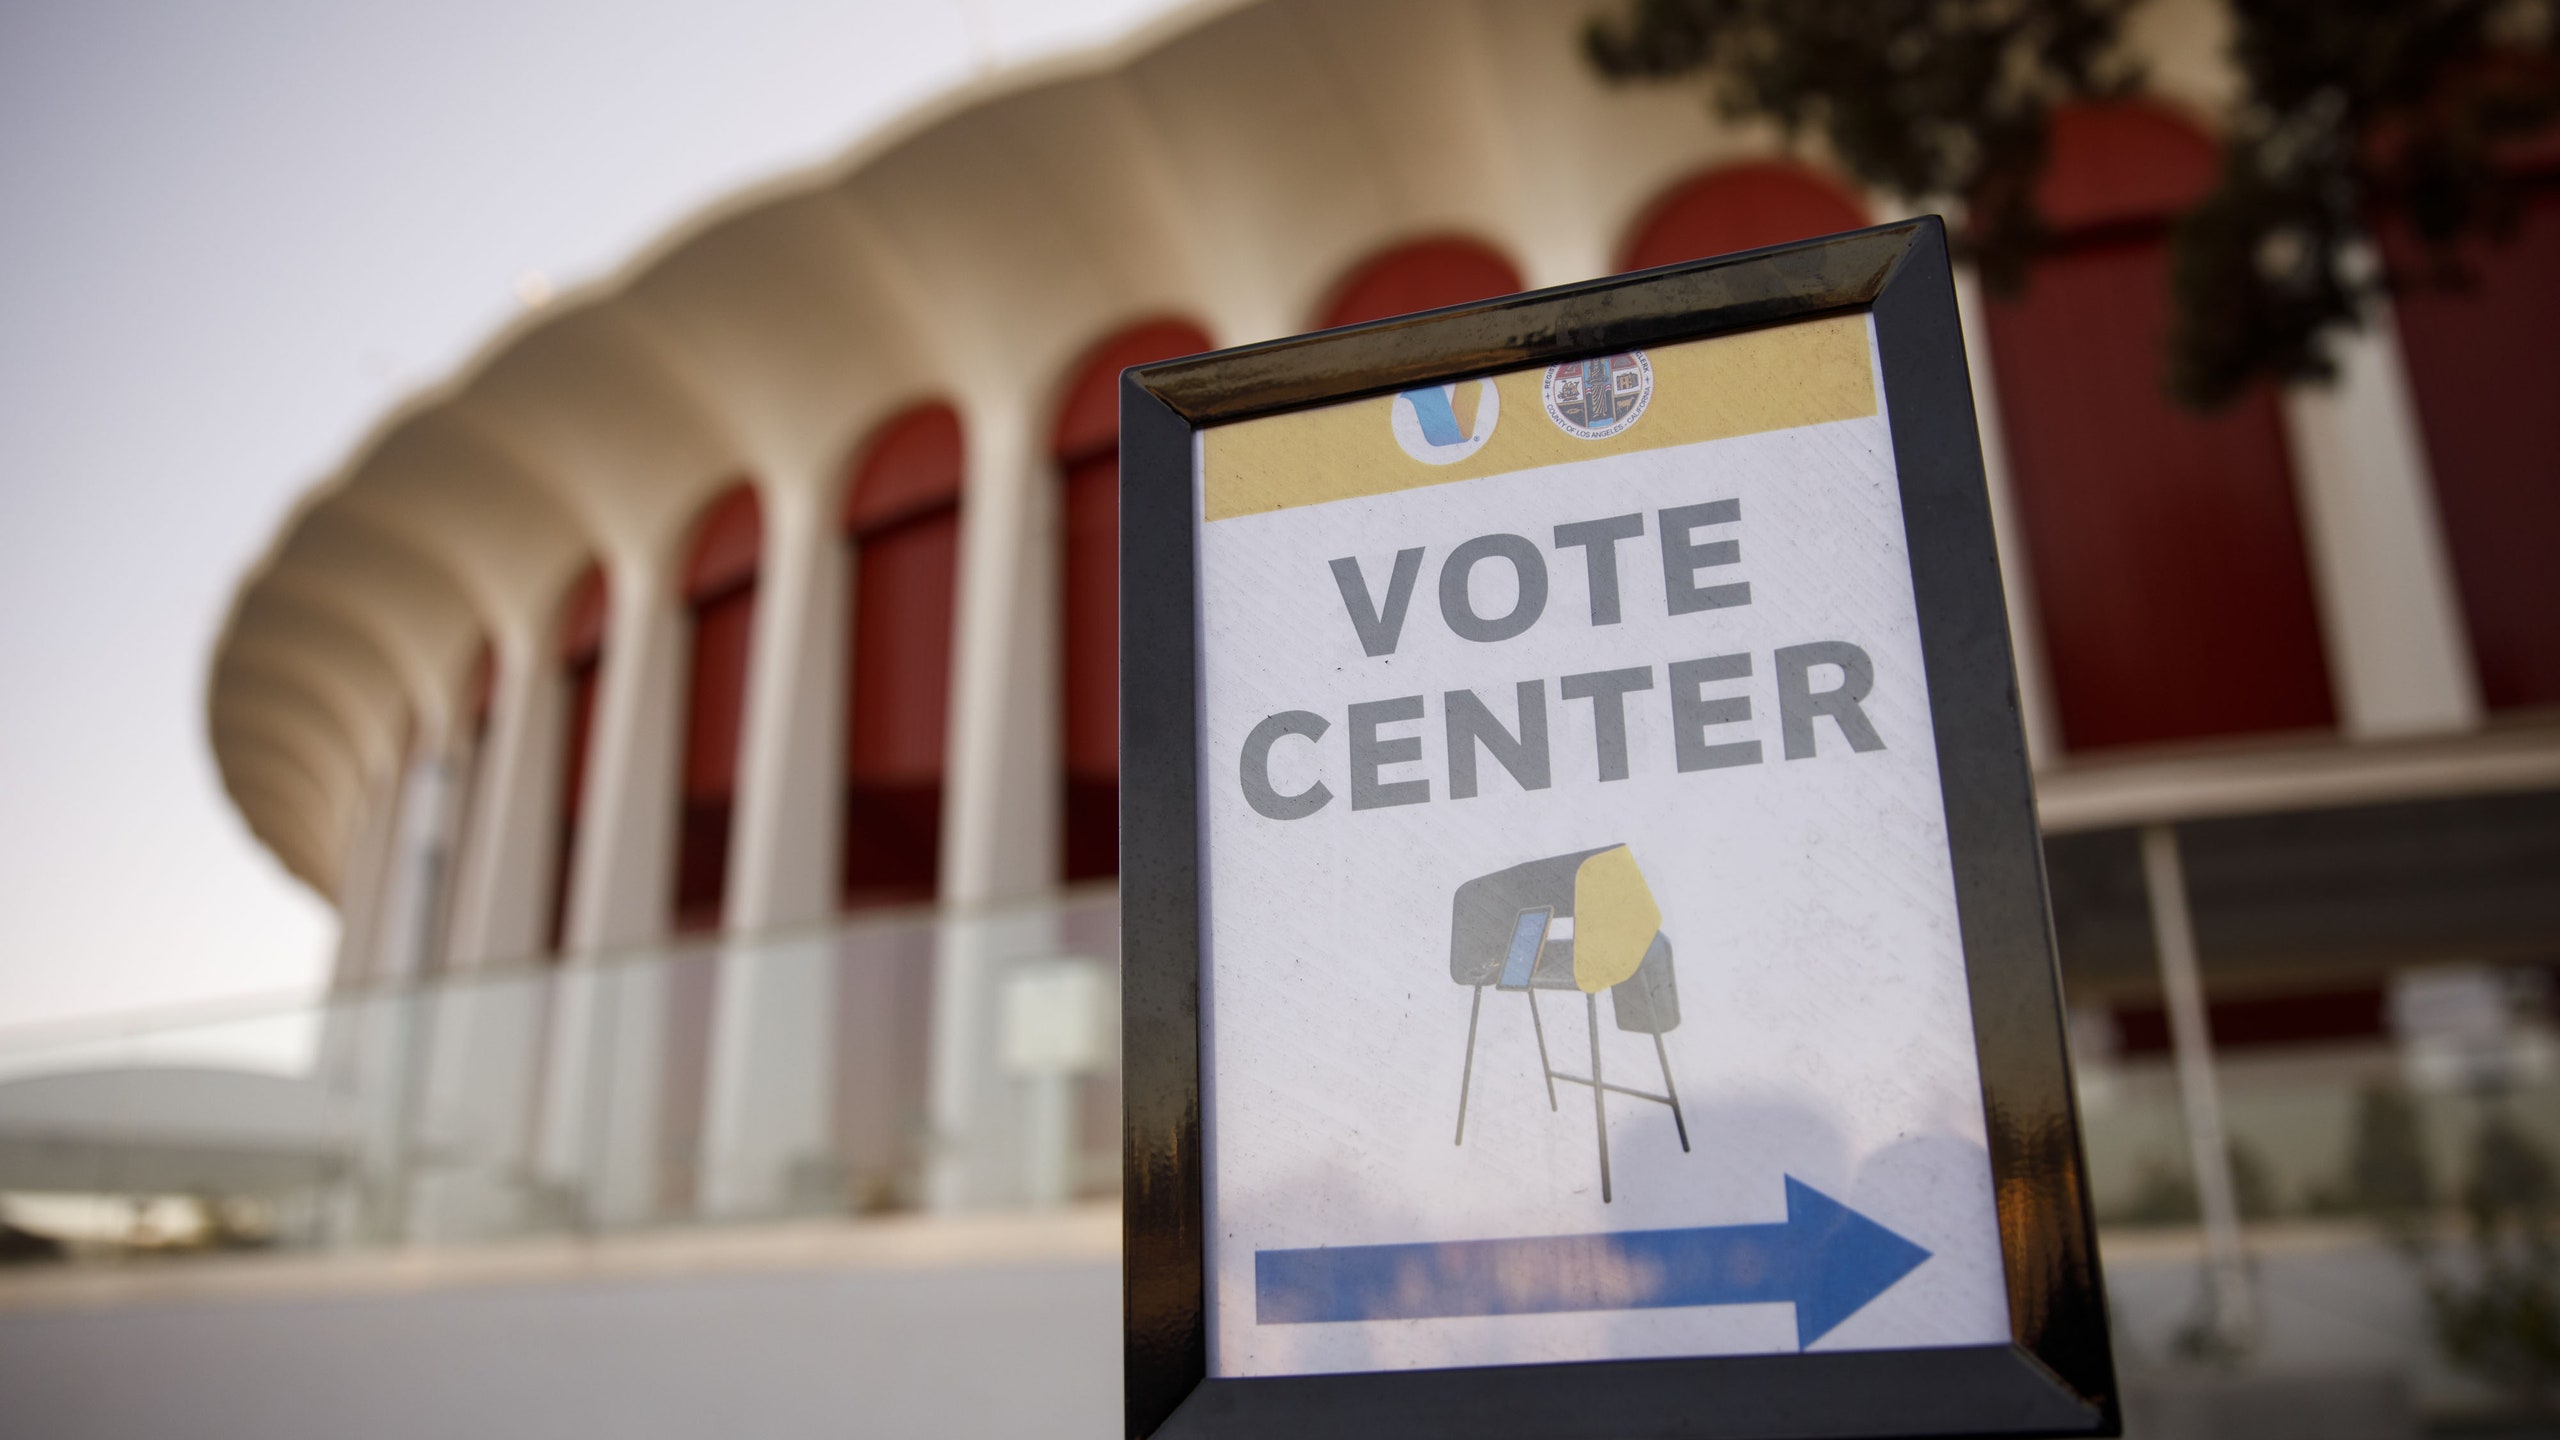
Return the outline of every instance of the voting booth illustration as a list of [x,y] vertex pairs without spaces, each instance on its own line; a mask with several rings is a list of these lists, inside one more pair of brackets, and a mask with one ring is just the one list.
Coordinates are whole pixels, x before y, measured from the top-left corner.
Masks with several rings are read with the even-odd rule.
[[[1457,888],[1452,907],[1450,971],[1453,982],[1473,989],[1454,1143],[1462,1145],[1484,994],[1488,987],[1525,997],[1551,1109],[1559,1109],[1556,1082],[1586,1086],[1592,1094],[1603,1202],[1612,1201],[1606,1098],[1612,1092],[1669,1106],[1683,1153],[1691,1149],[1663,1038],[1680,1024],[1680,1015],[1671,944],[1661,929],[1661,911],[1629,846],[1613,845],[1535,860],[1472,879]],[[1599,995],[1608,992],[1617,1029],[1651,1036],[1665,1088],[1658,1094],[1606,1082],[1601,1058]],[[1558,1072],[1550,1056],[1538,1001],[1540,990],[1579,992],[1585,997],[1590,1075]]]

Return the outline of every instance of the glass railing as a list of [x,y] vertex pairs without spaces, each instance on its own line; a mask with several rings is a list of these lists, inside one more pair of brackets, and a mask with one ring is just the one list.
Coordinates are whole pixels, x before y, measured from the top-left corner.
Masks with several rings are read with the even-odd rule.
[[[1038,1209],[1112,1197],[1119,1187],[1118,907],[1105,891],[977,911],[888,913],[755,938],[709,937],[186,1019],[153,1019],[81,1033],[0,1038],[0,1221],[0,1254],[45,1255],[48,1235],[78,1256],[457,1243],[798,1217]],[[2498,1052],[2450,1063],[2385,1042],[2220,1057],[2219,1082],[2244,1216],[2261,1223],[2352,1219],[2411,1194],[2449,1216],[2478,1167],[2483,1134],[2497,1126],[2543,1156],[2560,1155],[2560,1064],[2547,1029],[2525,1028]],[[2166,1058],[2083,1059],[2080,1089],[2100,1223],[2116,1229],[2192,1225],[2196,1208],[2177,1090]]]
[[[2461,1056],[2386,1041],[2224,1052],[2215,1058],[2235,1198],[2244,1223],[2450,1221],[2505,1169],[2521,1164],[2527,1171],[2560,1163],[2560,1049],[2546,1027],[2528,1026]],[[2193,1168],[2176,1079],[2167,1057],[2130,1061],[2082,1060],[2078,1072],[2092,1193],[2102,1227],[2174,1227],[2199,1223]]]
[[968,912],[890,914],[749,939],[710,937],[189,1019],[160,1019],[80,1033],[0,1039],[0,1221],[0,1245],[41,1257],[52,1239],[74,1256],[432,1243],[807,1216],[1048,1207],[1115,1195],[1119,1181],[1117,902],[1105,892]]

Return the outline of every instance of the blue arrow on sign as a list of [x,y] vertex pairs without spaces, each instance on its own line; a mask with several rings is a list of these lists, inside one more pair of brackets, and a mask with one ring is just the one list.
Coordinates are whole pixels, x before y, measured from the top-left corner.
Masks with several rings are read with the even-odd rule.
[[1809,1346],[1928,1259],[1930,1252],[1791,1177],[1785,1177],[1787,1217],[1783,1223],[1485,1240],[1257,1251],[1256,1257],[1257,1322],[1265,1325],[1790,1302],[1795,1308],[1799,1347]]

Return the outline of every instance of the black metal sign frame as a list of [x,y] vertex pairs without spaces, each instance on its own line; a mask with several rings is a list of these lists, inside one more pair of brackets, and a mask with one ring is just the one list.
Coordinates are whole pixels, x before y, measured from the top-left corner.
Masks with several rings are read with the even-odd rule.
[[[1126,1417],[1129,1436],[1720,1437],[2116,1434],[2118,1407],[2036,818],[1981,454],[1943,225],[1924,219],[1131,369],[1121,383],[1121,826],[1125,1087],[1124,1294]],[[1204,427],[1434,383],[1854,311],[1872,313],[1907,534],[1977,1046],[2012,1334],[2009,1345],[1246,1378],[1208,1377],[1200,1003],[1202,922],[1195,434]]]

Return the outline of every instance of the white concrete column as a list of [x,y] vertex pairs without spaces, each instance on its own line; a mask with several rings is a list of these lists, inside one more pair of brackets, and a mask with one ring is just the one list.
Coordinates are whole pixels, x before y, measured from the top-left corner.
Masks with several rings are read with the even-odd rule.
[[384,774],[367,778],[361,817],[351,838],[337,905],[341,929],[332,974],[332,988],[345,989],[366,983],[373,971],[380,933],[380,904],[388,882],[402,775],[396,762]]
[[2333,386],[2299,385],[2288,388],[2283,404],[2342,729],[2355,739],[2466,731],[2479,725],[2483,709],[2416,413],[2388,301],[2376,300],[2361,331],[2340,337],[2335,350],[2340,371]]
[[709,1070],[698,1205],[715,1217],[775,1213],[809,1201],[830,1168],[832,1138],[829,1100],[835,1024],[833,934],[808,928],[834,910],[843,745],[845,568],[830,470],[766,490],[764,540],[742,733],[722,950]]
[[682,694],[686,621],[676,600],[668,567],[653,557],[616,561],[610,573],[608,622],[571,887],[566,946],[573,953],[636,945],[665,937],[670,920],[683,716]]
[[1058,503],[1059,481],[1044,445],[1047,406],[1029,395],[972,394],[965,414],[966,456],[941,873],[944,899],[964,903],[1040,893],[1058,883],[1061,824]]
[[424,971],[430,948],[435,945],[452,817],[452,785],[449,761],[440,744],[426,743],[404,766],[380,906],[371,979],[385,987],[415,980]]
[[823,919],[835,909],[843,743],[846,570],[831,470],[764,493],[766,523],[738,770],[740,780],[727,885],[726,929],[751,932]]
[[612,565],[607,629],[570,890],[564,966],[558,977],[538,1161],[544,1179],[573,1188],[590,1224],[620,1224],[644,1218],[655,1208],[667,999],[665,959],[643,948],[667,935],[678,782],[684,628],[665,567],[653,557],[620,556]]
[[524,1196],[518,1172],[530,1141],[535,1077],[543,1055],[541,1023],[549,977],[536,963],[549,898],[563,725],[560,671],[543,636],[519,635],[497,642],[490,725],[473,764],[467,831],[460,839],[447,969],[433,1004],[433,1035],[409,1228],[410,1237],[439,1243],[512,1233],[524,1222]]
[[2236,1193],[2220,1106],[2206,1004],[2176,834],[2168,824],[2152,824],[2140,831],[2141,853],[2170,1029],[2174,1062],[2206,1243],[2206,1277],[2214,1336],[2227,1346],[2244,1349],[2255,1336],[2256,1307],[2242,1247]]
[[2031,765],[2040,771],[2059,761],[2064,751],[2053,693],[2023,519],[2018,512],[2006,450],[2001,406],[1978,270],[1968,263],[1954,267],[1954,282],[1994,526],[2022,715]]
[[396,765],[365,783],[361,814],[350,841],[338,898],[340,931],[331,987],[315,1053],[314,1072],[323,1084],[344,1092],[354,1086],[362,1033],[351,999],[371,980],[381,932],[382,899],[388,886],[400,795],[401,771]]
[[[941,889],[947,905],[970,907],[1040,894],[1058,883],[1061,786],[1057,477],[1044,449],[1046,407],[1024,396],[978,396],[965,414],[967,445]],[[992,1077],[992,985],[1005,957],[1039,951],[1017,934],[1022,917],[986,916],[946,921],[937,940],[929,1075],[926,1201],[935,1210],[959,1209],[972,1201],[973,1147],[992,1138],[977,1109]]]
[[491,724],[475,767],[468,831],[460,843],[453,927],[448,946],[448,970],[465,973],[499,962],[529,962],[543,944],[558,823],[557,809],[565,719],[560,670],[545,636],[526,633],[497,644]]
[[389,808],[388,836],[373,919],[373,957],[364,986],[341,995],[333,1022],[347,1037],[343,1074],[356,1119],[355,1160],[360,1202],[357,1221],[372,1238],[393,1239],[401,1230],[406,1207],[408,1162],[422,1088],[428,1039],[424,1002],[415,984],[433,937],[449,819],[447,765],[438,740],[430,731],[398,771]]
[[368,788],[372,796],[352,857],[351,884],[340,917],[340,972],[321,1022],[317,1077],[352,1103],[357,1122],[351,1149],[351,1184],[334,1210],[340,1224],[383,1239],[397,1226],[421,1045],[415,999],[404,984],[415,976],[427,940],[444,829],[443,760],[428,739],[414,758],[400,758]]

